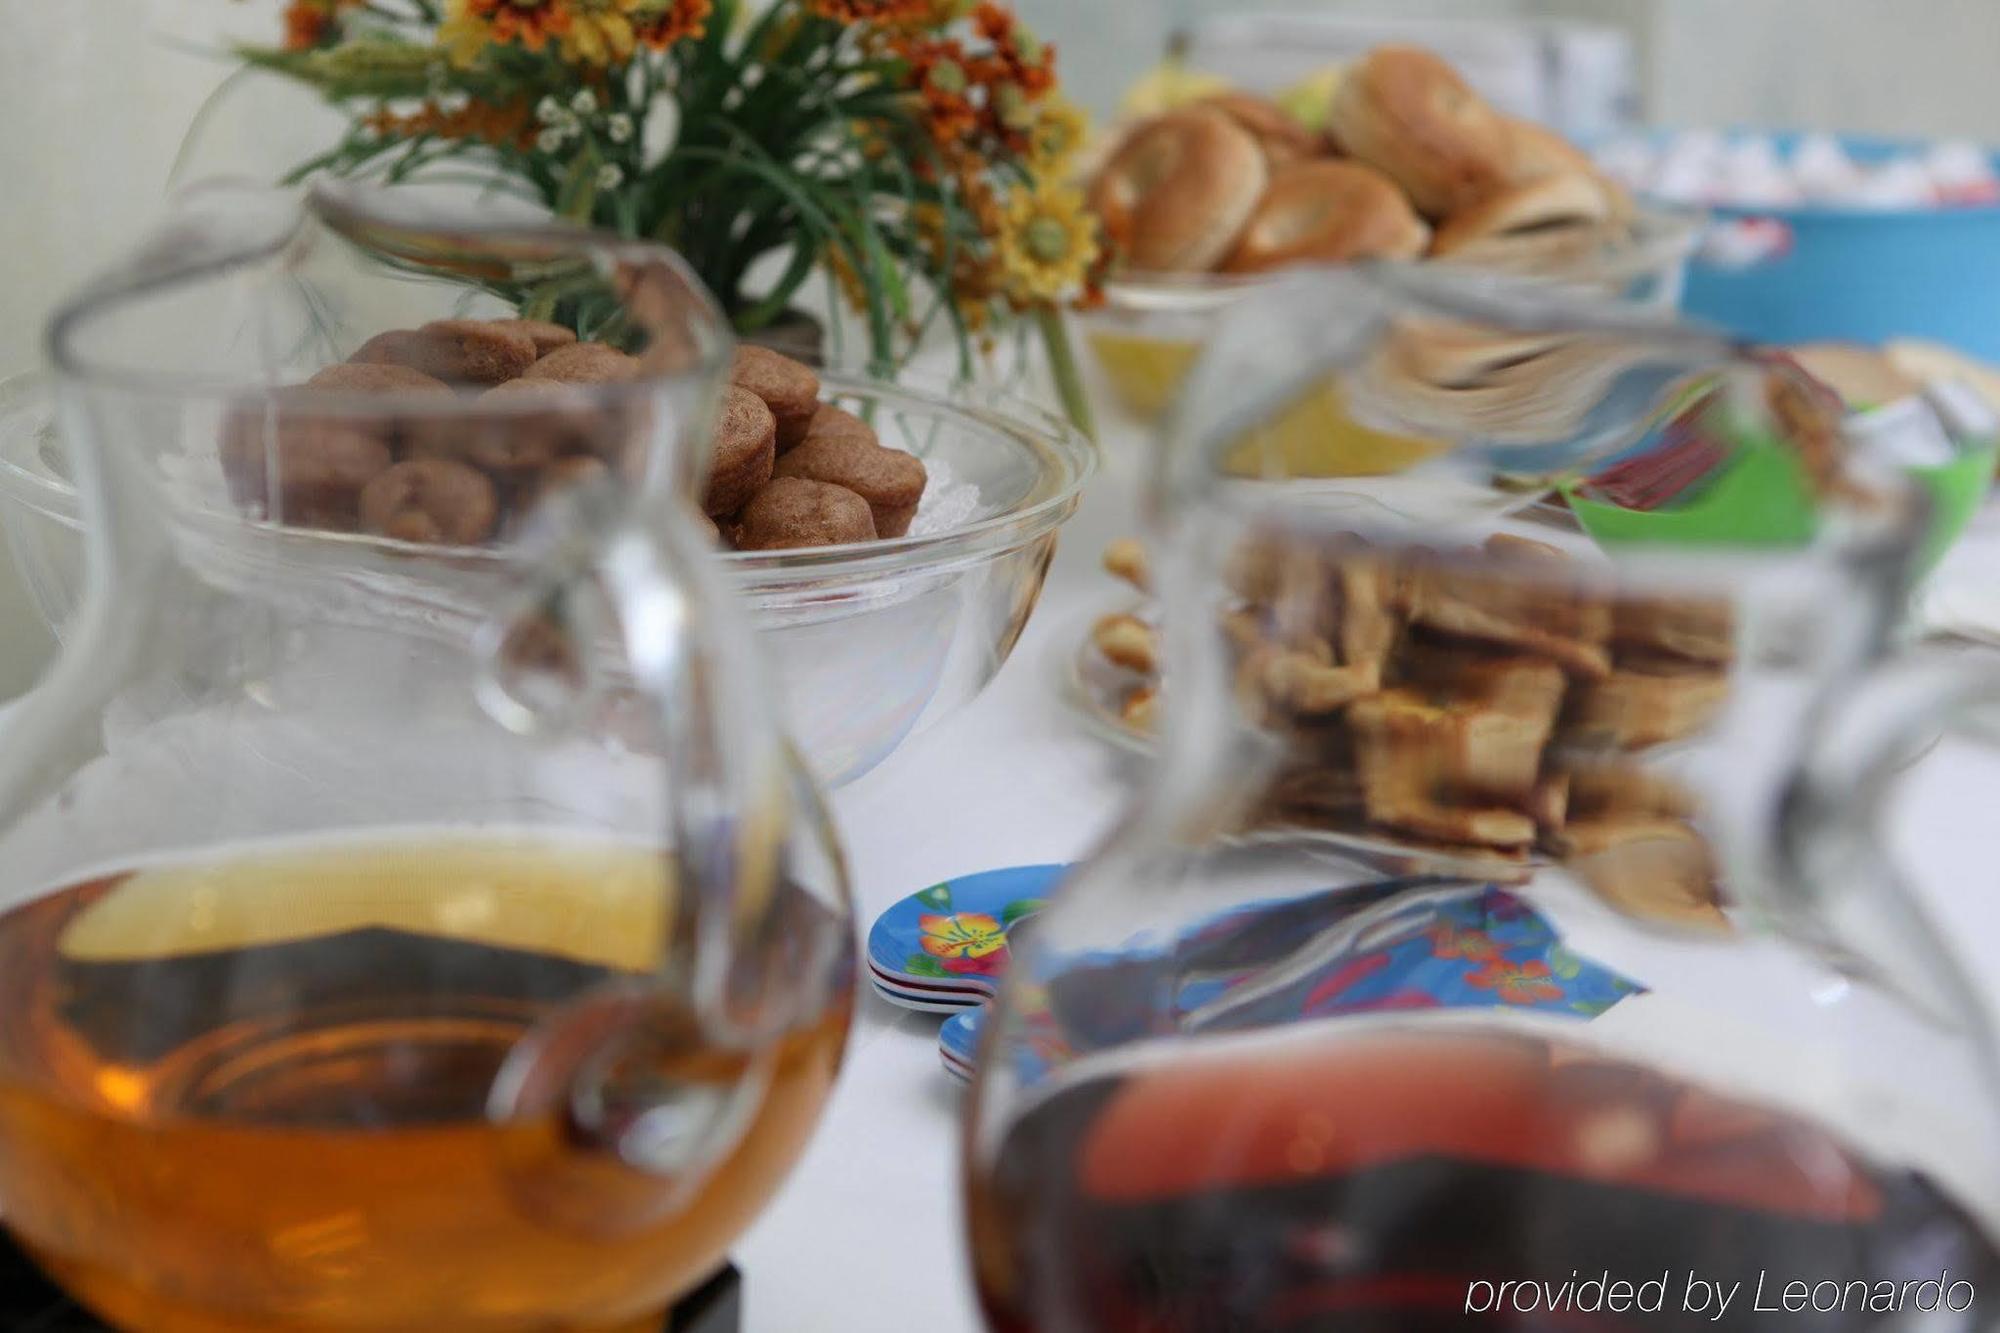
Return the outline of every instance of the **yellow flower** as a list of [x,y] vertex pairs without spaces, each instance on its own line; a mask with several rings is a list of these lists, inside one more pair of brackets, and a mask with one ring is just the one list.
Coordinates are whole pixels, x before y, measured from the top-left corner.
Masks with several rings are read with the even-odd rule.
[[448,0],[446,20],[439,27],[437,39],[457,65],[471,65],[488,44],[515,44],[536,53],[544,49],[551,37],[564,38],[573,20],[568,0]]
[[1037,116],[1029,132],[1028,164],[1033,175],[1039,178],[1059,180],[1067,178],[1087,139],[1089,128],[1089,115],[1079,106],[1060,93],[1052,93],[1041,101]]
[[453,64],[463,67],[473,64],[480,52],[491,40],[489,29],[482,19],[469,11],[466,0],[450,0],[444,21],[440,24],[436,36],[439,46],[445,50]]
[[568,0],[570,23],[560,39],[563,57],[569,61],[601,65],[630,58],[635,45],[635,33],[630,14],[639,6],[639,0]]
[[1082,190],[1050,180],[1014,188],[1007,201],[998,238],[999,257],[1009,296],[1020,302],[1056,301],[1081,284],[1100,253],[1094,220],[1086,209]]

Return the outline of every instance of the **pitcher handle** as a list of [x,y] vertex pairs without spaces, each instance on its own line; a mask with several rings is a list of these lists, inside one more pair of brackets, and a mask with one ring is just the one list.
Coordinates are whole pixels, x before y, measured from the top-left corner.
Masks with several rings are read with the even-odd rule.
[[1935,1020],[1968,1027],[1979,1044],[1989,1085],[2000,1095],[2000,1048],[1991,1010],[1942,929],[1913,887],[1914,878],[1889,854],[1884,827],[1895,782],[1941,738],[1950,722],[1973,708],[2000,707],[2000,670],[1970,655],[1930,654],[1889,662],[1853,683],[1827,710],[1784,791],[1769,852],[1783,898],[1801,925],[1916,1003]]
[[[542,1216],[595,1230],[651,1224],[692,1204],[703,1184],[737,1146],[768,1091],[776,1034],[738,1014],[729,993],[737,921],[760,909],[759,895],[776,891],[778,828],[758,825],[784,813],[760,808],[759,756],[773,749],[752,731],[762,719],[733,716],[706,700],[689,646],[700,636],[729,636],[731,625],[700,623],[705,556],[690,523],[638,523],[627,501],[609,485],[577,487],[546,508],[535,575],[521,601],[478,634],[478,697],[495,721],[525,734],[556,734],[602,698],[610,676],[602,657],[614,650],[660,729],[662,761],[672,769],[665,833],[676,891],[656,973],[599,987],[544,1019],[510,1052],[489,1093],[488,1117],[509,1124],[557,1121],[568,1141],[621,1161],[636,1183],[614,1210],[572,1215],[560,1153],[510,1163],[510,1175]],[[523,627],[553,623],[560,679],[554,689],[538,689],[536,672],[518,670]]]

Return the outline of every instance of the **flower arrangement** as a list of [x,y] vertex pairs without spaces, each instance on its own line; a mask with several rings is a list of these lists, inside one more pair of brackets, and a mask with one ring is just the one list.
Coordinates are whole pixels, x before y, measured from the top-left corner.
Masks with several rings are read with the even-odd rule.
[[[1055,53],[1001,4],[953,0],[673,0],[290,0],[282,45],[243,49],[247,62],[308,84],[350,118],[342,139],[295,169],[294,180],[322,170],[389,181],[456,179],[518,194],[562,217],[675,246],[716,294],[742,334],[754,335],[782,319],[815,274],[834,285],[865,326],[870,367],[891,370],[940,322],[953,330],[964,375],[1005,330],[1041,335],[1066,409],[1088,431],[1087,407],[1057,308],[1091,294],[1102,255],[1095,223],[1067,175],[1084,136],[1084,118],[1056,87]],[[564,318],[560,302],[529,313]]]

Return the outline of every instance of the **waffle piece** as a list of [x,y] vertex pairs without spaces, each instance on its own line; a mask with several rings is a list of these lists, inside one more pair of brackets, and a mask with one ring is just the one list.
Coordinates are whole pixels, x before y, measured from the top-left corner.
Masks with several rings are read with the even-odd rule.
[[1610,609],[1604,602],[1571,589],[1515,577],[1498,577],[1464,569],[1438,566],[1418,569],[1408,584],[1409,613],[1412,623],[1446,634],[1548,658],[1573,675],[1589,679],[1603,678],[1609,671]]
[[1730,662],[1734,657],[1735,631],[1733,608],[1727,600],[1686,597],[1623,598],[1613,607],[1612,640],[1616,652],[1622,656],[1668,655],[1698,662],[1721,664]]
[[1490,710],[1437,705],[1412,690],[1392,689],[1355,701],[1348,709],[1364,808],[1369,819],[1384,826],[1443,841],[1524,849],[1535,840],[1535,820],[1518,810],[1495,805],[1474,805],[1455,800],[1452,793],[1468,789],[1462,780],[1473,773],[1508,769],[1522,738],[1519,725]]
[[1564,726],[1565,739],[1586,744],[1632,750],[1685,738],[1709,724],[1725,702],[1729,687],[1728,674],[1709,665],[1662,658],[1622,663],[1605,677],[1576,690]]

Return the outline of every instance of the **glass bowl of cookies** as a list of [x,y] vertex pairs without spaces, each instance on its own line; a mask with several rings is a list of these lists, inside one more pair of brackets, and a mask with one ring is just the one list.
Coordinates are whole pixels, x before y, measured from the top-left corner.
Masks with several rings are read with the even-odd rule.
[[[1095,450],[1057,418],[1002,395],[909,375],[885,379],[806,367],[746,346],[720,404],[702,506],[723,569],[746,600],[805,758],[821,781],[837,786],[869,771],[912,734],[969,701],[1005,661],[1038,598],[1057,534],[1096,464]],[[284,475],[312,485],[271,495],[256,470],[258,413],[223,431],[189,470],[220,467],[234,501],[334,548],[358,532],[391,537],[467,565],[496,561],[545,500],[569,484],[644,464],[597,446],[632,434],[573,414],[564,394],[636,373],[631,357],[557,327],[523,323],[478,306],[473,314],[381,331],[303,377],[345,393],[447,391],[494,404],[475,434],[431,440],[415,421],[385,449],[330,450],[323,472],[288,465]],[[0,383],[0,529],[37,609],[59,636],[82,599],[83,521],[47,384],[32,374]]]
[[[1444,60],[1414,47],[1382,47],[1346,70],[1322,127],[1309,127],[1277,104],[1245,93],[1222,93],[1148,117],[1125,128],[1101,154],[1088,180],[1088,195],[1117,256],[1098,305],[1077,318],[1111,396],[1132,416],[1149,422],[1163,413],[1223,311],[1288,268],[1376,260],[1416,260],[1547,278],[1647,304],[1677,306],[1699,219],[1694,214],[1639,207],[1578,148],[1541,126],[1506,116],[1484,103]],[[1424,444],[1355,428],[1328,386],[1303,394],[1294,411],[1262,428],[1279,436],[1297,475],[1387,475],[1430,451]]]

